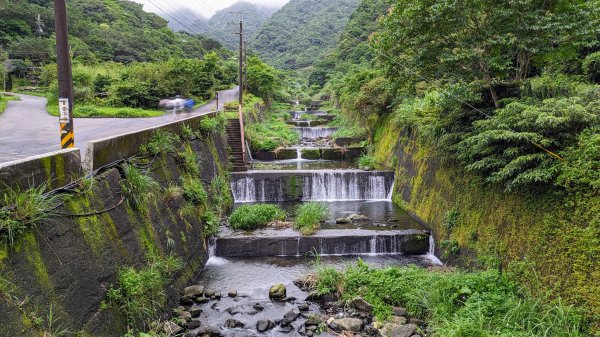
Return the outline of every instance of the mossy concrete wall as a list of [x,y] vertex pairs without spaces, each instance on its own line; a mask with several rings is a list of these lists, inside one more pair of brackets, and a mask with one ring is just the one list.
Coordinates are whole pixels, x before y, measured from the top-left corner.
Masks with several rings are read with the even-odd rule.
[[[390,123],[382,123],[376,134],[376,160],[390,164],[397,162],[394,202],[430,225],[436,238],[437,252],[445,261],[465,266],[496,266],[512,272],[534,295],[551,300],[558,298],[583,309],[597,328],[600,316],[600,233],[600,198],[596,196],[571,195],[559,190],[543,190],[524,193],[510,193],[497,186],[484,183],[482,177],[467,173],[455,163],[445,160],[442,153],[408,130],[398,130]],[[455,214],[455,221],[447,219],[451,212]]]
[[30,157],[15,161],[0,164],[0,192],[5,187],[27,189],[31,187],[36,187],[42,184],[46,184],[51,188],[55,188],[64,186],[81,177],[82,173],[80,150],[76,148],[72,148]]
[[[90,190],[83,193],[73,194],[59,210],[64,215],[39,225],[28,233],[11,248],[0,243],[0,336],[37,336],[48,330],[48,314],[51,308],[58,325],[84,336],[122,336],[125,332],[126,324],[123,314],[112,308],[103,309],[101,305],[110,286],[115,283],[118,271],[125,266],[141,267],[147,265],[149,256],[174,254],[184,261],[185,267],[168,286],[167,292],[170,306],[176,305],[180,290],[194,281],[207,259],[207,244],[202,217],[203,208],[191,204],[179,195],[157,193],[143,208],[133,209],[126,202],[122,203],[121,183],[124,179],[119,169],[113,168],[96,177]],[[201,179],[209,195],[209,203],[213,202],[210,191],[210,183],[215,176],[227,177],[228,156],[223,135],[216,134],[203,140],[193,140],[183,146],[190,146],[197,156]],[[183,171],[174,154],[158,155],[153,161],[138,163],[149,166],[149,175],[155,178],[163,187],[178,183]],[[89,216],[75,216],[107,209],[111,211]]]

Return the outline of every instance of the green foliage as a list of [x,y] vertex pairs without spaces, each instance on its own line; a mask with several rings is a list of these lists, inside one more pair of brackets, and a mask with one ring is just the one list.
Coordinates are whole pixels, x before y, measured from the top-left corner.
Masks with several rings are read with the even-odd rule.
[[220,217],[214,212],[212,211],[206,211],[202,214],[201,219],[205,224],[204,228],[205,234],[208,236],[213,236],[217,234],[219,230],[220,221]]
[[440,242],[440,247],[442,250],[442,258],[446,259],[452,256],[456,256],[460,253],[460,249],[458,241],[454,240],[444,240]]
[[199,129],[202,134],[206,136],[211,135],[215,133],[224,133],[227,121],[226,117],[221,113],[213,117],[205,117],[201,119],[199,125]]
[[155,156],[161,154],[166,154],[174,152],[176,144],[179,142],[179,137],[171,132],[165,131],[161,129],[157,129],[157,130],[153,132],[148,143],[141,146],[139,151],[143,154],[146,154]]
[[57,216],[55,210],[62,198],[55,194],[49,195],[45,194],[48,185],[43,184],[39,186],[24,190],[19,187],[14,188],[6,186],[3,187],[0,209],[0,240],[11,246],[28,230]]
[[281,82],[279,78],[279,72],[274,68],[265,63],[257,56],[252,56],[247,59],[247,70],[248,91],[263,100],[267,106],[271,105],[275,91],[281,87]]
[[356,0],[338,0],[334,1],[310,0],[302,0],[288,3],[261,26],[252,38],[251,43],[256,49],[257,53],[271,64],[283,69],[298,69],[310,66],[315,63],[333,47],[353,11],[357,8],[360,1]]
[[126,316],[128,324],[129,330],[133,330],[141,324],[145,327],[153,320],[158,312],[166,303],[167,299],[166,292],[166,288],[174,274],[183,268],[183,263],[180,258],[170,255],[164,258],[158,257],[152,257],[148,263],[148,265],[138,269],[131,267],[124,268],[119,271],[116,284],[112,285],[108,291],[105,306],[111,306],[118,309]]
[[254,123],[246,125],[245,132],[246,137],[249,141],[251,149],[257,151],[263,150],[268,151],[274,150],[280,147],[287,147],[299,142],[299,135],[288,125],[284,122],[285,118],[282,114],[271,113],[266,121]]
[[564,154],[566,161],[559,164],[560,175],[558,177],[558,184],[567,188],[583,191],[590,191],[597,196],[600,191],[600,127],[594,127],[586,130],[579,135],[577,143],[565,150]]
[[207,193],[202,182],[199,178],[193,177],[189,175],[186,175],[181,178],[182,180],[183,196],[189,201],[197,205],[206,205],[208,197]]
[[454,208],[449,211],[446,214],[444,222],[444,226],[448,232],[452,231],[458,224],[458,220],[460,215],[460,212],[455,208]]
[[189,145],[185,145],[184,150],[178,153],[177,157],[185,171],[188,175],[197,177],[200,173],[200,169],[198,161],[196,154]]
[[310,235],[314,234],[319,227],[321,223],[325,220],[329,213],[329,208],[325,203],[313,202],[306,202],[298,206],[295,212],[294,228],[299,229],[302,235]]
[[597,84],[600,84],[600,50],[587,56],[584,60],[582,64],[583,69],[585,74],[588,76],[589,80]]
[[360,169],[365,170],[372,170],[374,169],[376,164],[375,159],[373,156],[367,154],[363,154],[357,159],[357,163]]
[[135,209],[140,209],[144,207],[150,199],[155,197],[161,186],[151,177],[142,173],[139,169],[132,165],[127,164],[123,166],[125,178],[121,183],[121,188],[129,206]]
[[[152,110],[140,108],[118,107],[112,107],[89,105],[78,105],[80,104],[74,106],[73,114],[75,118],[88,118],[92,117],[113,118],[134,118],[155,117],[163,115],[165,111],[159,110]],[[53,116],[58,116],[58,105],[50,104],[47,107],[49,114]]]
[[263,227],[275,220],[284,220],[286,215],[284,210],[282,210],[279,206],[270,204],[257,204],[255,205],[244,205],[239,207],[234,210],[229,219],[229,224],[233,229],[246,230],[251,230]]
[[375,269],[368,266],[359,260],[357,265],[349,268],[335,276],[335,270],[325,270],[319,272],[317,289],[328,290],[341,289],[343,298],[350,299],[360,295],[373,305],[376,318],[382,320],[390,316],[392,306],[402,306],[407,308],[410,315],[427,319],[429,330],[436,336],[586,336],[582,318],[574,308],[558,303],[547,304],[524,294],[507,275],[501,275],[496,271],[463,272],[457,271],[431,270],[416,267]]
[[213,179],[210,186],[211,196],[211,202],[219,215],[222,216],[230,209],[233,204],[233,197],[231,192],[229,183],[227,178],[220,175],[216,175]]

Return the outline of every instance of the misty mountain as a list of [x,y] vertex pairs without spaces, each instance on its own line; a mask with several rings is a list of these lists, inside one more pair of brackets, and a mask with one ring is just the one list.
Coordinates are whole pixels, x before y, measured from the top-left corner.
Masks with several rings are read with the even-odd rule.
[[310,66],[327,54],[335,47],[350,17],[358,7],[360,0],[291,0],[267,20],[250,40],[250,48],[258,52],[261,57],[274,66],[286,69],[297,69]]

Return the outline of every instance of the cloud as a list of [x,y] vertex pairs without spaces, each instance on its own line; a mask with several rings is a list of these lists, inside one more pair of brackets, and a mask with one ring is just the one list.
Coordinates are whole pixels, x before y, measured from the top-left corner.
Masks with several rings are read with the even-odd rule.
[[[144,10],[160,14],[164,11],[170,13],[182,10],[190,10],[207,18],[211,16],[217,11],[230,6],[240,0],[180,0],[175,3],[175,2],[167,0],[132,0],[144,5]],[[260,5],[272,7],[281,7],[290,0],[245,0]]]

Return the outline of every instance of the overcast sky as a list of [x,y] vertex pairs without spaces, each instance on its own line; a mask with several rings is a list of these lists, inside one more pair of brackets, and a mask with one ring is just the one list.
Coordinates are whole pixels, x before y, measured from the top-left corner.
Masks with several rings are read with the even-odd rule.
[[[219,10],[227,7],[240,0],[159,0],[132,0],[134,1],[143,4],[146,11],[161,13],[161,9],[168,12],[172,12],[180,9],[187,8],[207,18],[211,16],[218,10]],[[248,0],[250,2],[261,5],[277,7],[281,7],[290,0]]]

